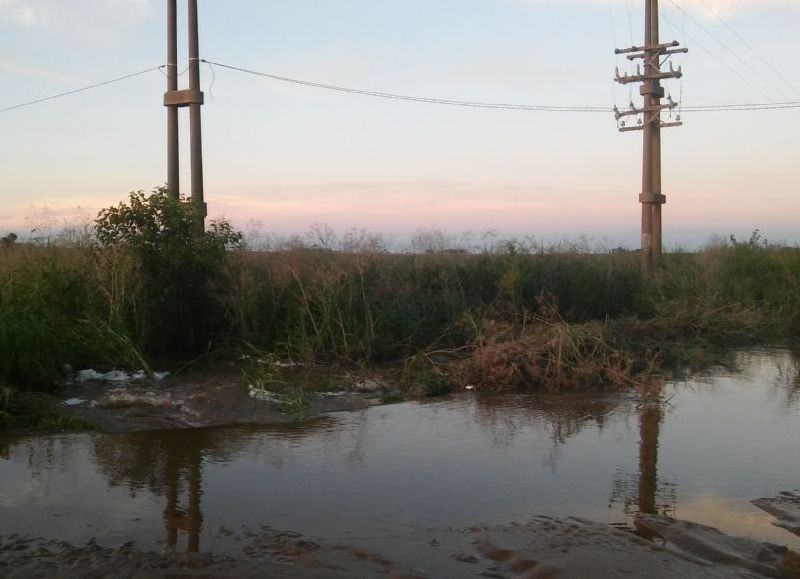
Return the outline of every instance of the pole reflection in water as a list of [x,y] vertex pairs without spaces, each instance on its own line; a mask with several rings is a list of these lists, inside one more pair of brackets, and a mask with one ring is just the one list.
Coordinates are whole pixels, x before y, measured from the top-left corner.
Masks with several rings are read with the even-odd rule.
[[[638,446],[638,472],[618,471],[614,478],[610,501],[612,504],[621,501],[626,514],[634,516],[640,514],[656,514],[674,516],[676,510],[677,498],[675,483],[660,480],[658,472],[659,440],[661,424],[664,418],[664,404],[661,399],[647,399],[637,413],[639,437]],[[650,531],[639,529],[642,534],[648,535]]]
[[[111,487],[122,486],[128,488],[132,497],[142,491],[147,491],[162,501],[161,522],[166,534],[166,544],[172,547],[183,548],[188,552],[197,552],[208,547],[200,544],[204,521],[203,503],[205,466],[209,463],[220,465],[236,461],[236,457],[245,449],[264,449],[256,452],[260,456],[268,456],[275,460],[287,454],[287,449],[297,445],[298,441],[330,428],[331,420],[322,419],[294,425],[252,428],[230,428],[136,432],[118,435],[97,435],[92,437],[92,454],[99,471]],[[231,496],[228,505],[235,510],[237,501],[235,496]]]
[[167,545],[172,546],[178,545],[179,531],[187,533],[187,552],[199,552],[201,531],[203,518],[201,509],[202,481],[202,457],[197,453],[191,453],[192,457],[185,457],[190,461],[187,466],[183,460],[185,467],[184,473],[186,481],[188,506],[184,508],[179,507],[179,498],[181,487],[181,472],[179,461],[169,460],[175,457],[167,457],[167,462],[164,480],[165,489],[166,505],[164,512],[164,522],[167,533]]
[[203,466],[205,458],[224,459],[239,446],[222,430],[208,429],[191,431],[162,431],[131,433],[119,436],[99,436],[94,438],[94,457],[100,469],[111,486],[127,486],[132,494],[145,489],[164,498],[163,523],[166,533],[166,543],[170,546],[179,546],[182,535],[186,534],[186,552],[199,552],[203,519],[201,499],[203,492]]
[[[638,514],[658,514],[657,502],[658,482],[658,465],[659,433],[660,423],[662,419],[662,410],[660,401],[655,404],[647,403],[639,412],[639,473],[637,489],[637,498]],[[635,527],[640,535],[650,539],[655,538],[657,534],[634,521]]]
[[660,404],[646,407],[639,414],[639,431],[640,435],[639,450],[638,513],[643,514],[658,514],[656,499],[658,484],[657,466],[658,462],[658,445],[659,429],[662,418],[662,412]]

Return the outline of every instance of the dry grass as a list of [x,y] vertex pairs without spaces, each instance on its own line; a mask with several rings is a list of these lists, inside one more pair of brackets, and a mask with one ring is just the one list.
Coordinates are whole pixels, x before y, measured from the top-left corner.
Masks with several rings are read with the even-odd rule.
[[570,389],[602,388],[625,389],[648,386],[656,380],[654,371],[658,366],[658,358],[653,352],[635,352],[620,347],[609,341],[608,326],[601,323],[570,324],[561,319],[551,320],[536,318],[521,332],[514,332],[512,328],[488,324],[485,332],[474,346],[470,356],[452,364],[450,377],[453,382],[463,387],[470,385],[480,390],[493,391],[532,389],[551,391]]

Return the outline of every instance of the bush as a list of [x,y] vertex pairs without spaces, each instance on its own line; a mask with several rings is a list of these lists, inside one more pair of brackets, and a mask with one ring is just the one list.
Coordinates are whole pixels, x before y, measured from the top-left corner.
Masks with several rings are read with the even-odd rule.
[[102,250],[122,249],[137,261],[139,278],[138,291],[129,307],[128,327],[137,335],[142,346],[152,352],[176,351],[187,352],[203,347],[224,327],[224,313],[214,291],[229,251],[243,247],[243,235],[224,220],[211,222],[209,229],[201,234],[197,232],[197,216],[193,207],[183,199],[173,199],[165,188],[158,188],[148,195],[141,191],[130,193],[128,202],[100,211],[95,223],[95,234]]

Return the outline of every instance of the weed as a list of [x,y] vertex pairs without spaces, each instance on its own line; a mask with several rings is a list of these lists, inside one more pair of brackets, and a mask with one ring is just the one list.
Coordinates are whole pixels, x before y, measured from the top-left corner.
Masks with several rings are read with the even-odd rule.
[[536,319],[522,332],[515,332],[512,327],[498,328],[489,324],[487,334],[474,346],[472,355],[450,366],[450,380],[461,385],[471,385],[477,389],[495,391],[533,388],[553,391],[580,388],[629,388],[646,385],[654,380],[653,371],[656,367],[654,355],[645,352],[632,351],[620,346],[609,332],[607,325],[598,323],[570,324],[562,320],[551,321]]
[[242,376],[245,383],[251,388],[266,391],[273,385],[285,383],[280,379],[279,366],[279,362],[275,354],[259,352],[258,350],[253,349],[253,354],[246,354],[242,355],[244,362],[242,369]]
[[22,392],[7,386],[0,386],[0,431],[19,429],[33,429],[41,431],[85,430],[92,429],[89,424],[65,412],[57,399],[42,393]]
[[302,419],[308,411],[309,406],[304,396],[303,388],[296,388],[291,391],[278,394],[278,401],[277,406],[280,412],[294,417],[298,419]]
[[[225,222],[213,223],[204,236],[196,236],[192,208],[157,189],[153,194],[131,193],[127,202],[100,212],[93,241],[83,234],[70,237],[72,244],[43,246],[9,243],[0,248],[0,381],[27,392],[52,391],[65,376],[65,363],[73,367],[147,367],[148,355],[197,355],[222,345],[235,352],[244,348],[254,358],[243,365],[243,379],[264,392],[278,390],[286,399],[285,408],[297,414],[303,407],[303,394],[285,390],[276,359],[357,366],[404,360],[404,384],[412,396],[426,396],[469,384],[493,391],[511,388],[630,387],[640,385],[651,371],[705,364],[721,349],[800,335],[800,249],[768,245],[757,231],[748,241],[733,240],[695,253],[664,254],[662,271],[654,278],[642,277],[636,253],[591,254],[580,244],[549,252],[527,242],[493,240],[484,254],[454,252],[439,238],[426,240],[423,254],[390,254],[354,235],[348,242],[351,253],[313,249],[297,244],[283,251],[243,251],[242,236]],[[4,424],[21,410],[6,398],[0,410]],[[318,246],[334,243],[329,231],[319,228],[314,237]]]

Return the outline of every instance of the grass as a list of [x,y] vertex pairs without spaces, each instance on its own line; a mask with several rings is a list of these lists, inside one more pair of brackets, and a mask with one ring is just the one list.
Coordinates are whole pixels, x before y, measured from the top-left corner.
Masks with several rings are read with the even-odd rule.
[[91,429],[90,425],[65,412],[58,401],[52,397],[42,393],[32,392],[22,392],[8,386],[0,386],[0,431],[21,429],[42,431],[44,432],[64,430],[84,430]]
[[[263,388],[276,379],[275,364],[279,359],[360,367],[401,361],[409,395],[431,395],[467,385],[494,391],[509,388],[630,388],[667,369],[699,367],[714,359],[715,353],[731,346],[800,339],[800,249],[769,246],[756,239],[711,247],[701,252],[664,254],[662,271],[653,279],[642,277],[636,253],[524,252],[511,242],[500,252],[403,254],[317,251],[304,248],[265,252],[214,248],[213,259],[196,258],[191,268],[170,258],[170,246],[147,245],[147,255],[124,243],[98,245],[82,239],[78,244],[2,248],[0,252],[0,385],[0,428],[21,417],[20,396],[54,392],[72,368],[145,368],[150,357],[167,355],[190,356],[217,350],[259,352],[267,363],[245,364],[243,380]],[[286,413],[303,413],[303,393],[286,392]],[[178,256],[187,254],[182,244]]]

